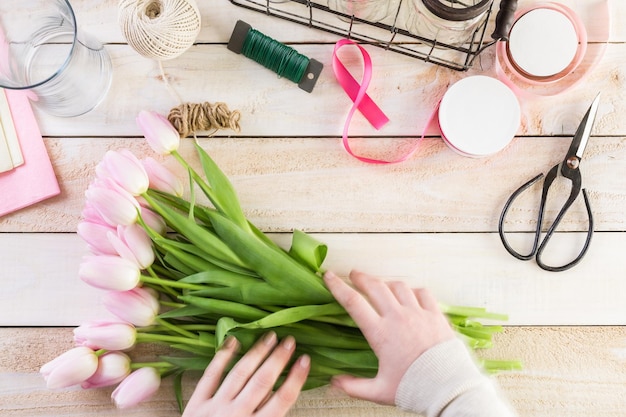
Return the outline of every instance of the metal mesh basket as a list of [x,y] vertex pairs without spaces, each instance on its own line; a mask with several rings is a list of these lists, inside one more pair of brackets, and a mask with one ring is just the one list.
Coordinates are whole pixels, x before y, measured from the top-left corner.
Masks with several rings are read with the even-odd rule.
[[273,2],[269,0],[229,0],[235,5],[328,32],[363,43],[369,44],[459,71],[468,70],[482,50],[494,43],[494,41],[485,42],[485,34],[491,11],[491,5],[480,24],[470,35],[468,40],[459,46],[447,44],[411,33],[403,26],[407,0],[400,0],[386,18],[378,22],[374,22],[362,19],[330,9],[326,4],[319,3],[320,0],[291,0],[280,2]]

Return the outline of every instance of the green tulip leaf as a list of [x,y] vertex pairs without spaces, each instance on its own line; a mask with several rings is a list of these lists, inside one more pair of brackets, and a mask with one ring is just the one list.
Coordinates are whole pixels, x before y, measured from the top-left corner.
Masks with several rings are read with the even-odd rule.
[[326,257],[328,249],[326,245],[313,238],[310,235],[298,230],[294,230],[292,238],[292,244],[289,253],[292,257],[308,267],[314,272],[321,272],[321,267]]

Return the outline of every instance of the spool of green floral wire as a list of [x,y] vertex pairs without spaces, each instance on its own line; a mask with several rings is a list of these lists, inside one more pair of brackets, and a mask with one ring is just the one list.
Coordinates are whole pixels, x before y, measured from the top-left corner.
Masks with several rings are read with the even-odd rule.
[[292,48],[274,40],[258,31],[250,28],[241,53],[245,56],[261,64],[275,72],[281,77],[285,77],[296,83],[300,82],[309,63],[309,59]]
[[248,24],[240,20],[236,24],[228,44],[228,49],[234,52],[239,53],[275,72],[280,77],[284,77],[298,84],[300,88],[310,93],[313,89],[323,67],[319,61],[307,57],[301,54],[294,49],[254,29]]

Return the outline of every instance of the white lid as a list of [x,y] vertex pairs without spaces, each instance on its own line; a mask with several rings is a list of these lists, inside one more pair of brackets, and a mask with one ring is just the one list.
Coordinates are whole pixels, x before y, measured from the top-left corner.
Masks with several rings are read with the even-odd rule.
[[509,35],[508,48],[511,59],[520,69],[528,74],[540,77],[546,77],[558,74],[567,68],[575,58],[579,44],[575,26],[569,18],[559,11],[546,8],[538,8],[530,11],[521,16],[513,25]]
[[520,107],[516,96],[506,85],[497,79],[485,76],[470,76],[457,82],[448,89],[441,101],[438,114],[440,128],[446,142],[452,149],[465,156],[481,157],[493,154],[503,149],[512,140],[520,125]]

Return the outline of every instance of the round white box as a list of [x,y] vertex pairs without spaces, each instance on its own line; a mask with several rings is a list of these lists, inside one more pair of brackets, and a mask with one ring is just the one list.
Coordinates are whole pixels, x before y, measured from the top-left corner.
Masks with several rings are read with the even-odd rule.
[[485,76],[470,76],[459,81],[452,85],[444,95],[441,101],[438,112],[440,129],[445,142],[455,151],[461,155],[473,157],[482,157],[494,154],[506,147],[513,138],[520,125],[520,106],[517,98],[510,88],[497,79]]

